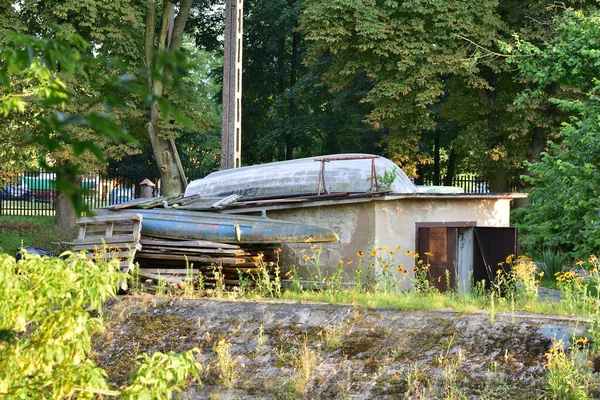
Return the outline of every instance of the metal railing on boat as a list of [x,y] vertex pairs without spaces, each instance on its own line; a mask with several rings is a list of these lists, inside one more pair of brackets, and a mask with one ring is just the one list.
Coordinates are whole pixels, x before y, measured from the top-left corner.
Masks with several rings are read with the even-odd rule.
[[325,163],[333,161],[343,161],[356,160],[371,159],[371,181],[370,192],[373,192],[373,188],[375,187],[376,191],[379,191],[379,185],[376,172],[375,159],[380,158],[380,156],[376,155],[358,155],[356,156],[343,156],[339,157],[335,156],[314,158],[314,162],[321,162],[319,177],[318,187],[318,191],[317,195],[320,196],[322,187],[325,194],[329,194],[326,188],[325,179]]

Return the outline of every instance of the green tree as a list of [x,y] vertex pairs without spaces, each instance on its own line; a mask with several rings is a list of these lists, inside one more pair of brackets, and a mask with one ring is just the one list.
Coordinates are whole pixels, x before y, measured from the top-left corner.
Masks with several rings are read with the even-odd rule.
[[[32,161],[30,155],[47,153],[55,163],[54,169],[61,174],[60,190],[62,195],[57,202],[57,220],[67,220],[66,225],[73,224],[75,213],[66,200],[73,200],[79,210],[85,209],[76,195],[80,173],[105,168],[105,158],[115,160],[140,151],[136,144],[152,144],[162,179],[164,192],[181,192],[184,185],[173,140],[184,131],[190,136],[214,123],[216,110],[206,113],[207,103],[196,88],[204,82],[192,81],[193,72],[187,74],[186,54],[195,53],[195,48],[181,49],[183,30],[191,2],[174,3],[165,1],[162,9],[156,11],[157,3],[153,1],[120,0],[116,1],[96,0],[89,2],[28,0],[16,6],[11,2],[3,3],[4,14],[0,15],[0,29],[4,29],[0,42],[4,52],[5,66],[10,61],[21,68],[13,69],[7,68],[2,90],[5,119],[8,123],[0,127],[0,135],[9,143],[0,154],[8,167],[5,175],[15,175],[25,168],[45,161]],[[39,38],[49,38],[45,49],[39,40],[36,45],[11,40],[11,33],[28,32]],[[52,54],[52,46],[61,43],[63,54],[59,58]],[[45,75],[32,76],[38,65],[40,59]],[[45,80],[55,85],[48,89],[38,83]],[[164,24],[158,27],[153,19],[157,14]],[[171,12],[178,15],[169,30]],[[185,121],[195,128],[185,130]]]
[[541,161],[530,166],[532,175],[527,179],[533,186],[530,193],[532,204],[517,213],[523,241],[529,249],[538,250],[547,247],[558,249],[583,257],[600,251],[600,203],[596,194],[600,180],[600,130],[598,125],[600,84],[600,12],[567,9],[552,21],[555,34],[552,40],[538,45],[518,40],[514,46],[508,46],[507,50],[513,51],[514,57],[510,60],[516,63],[521,73],[535,84],[523,96],[523,101],[545,95],[549,87],[560,85],[562,95],[551,99],[552,103],[571,116],[563,122],[558,141],[549,143],[549,151],[542,153]]
[[333,59],[325,57],[310,65],[303,64],[308,46],[304,34],[298,30],[299,19],[305,5],[303,1],[256,1],[245,1],[244,71],[243,84],[243,140],[244,162],[251,163],[264,162],[339,152],[379,152],[377,145],[384,131],[373,127],[364,121],[371,108],[369,104],[359,102],[370,82],[366,76],[358,76],[347,89],[332,93],[319,83]]
[[360,73],[370,80],[370,86],[361,101],[368,103],[372,108],[366,119],[375,127],[385,127],[388,132],[385,141],[389,155],[408,169],[418,163],[420,133],[434,129],[436,124],[433,107],[445,93],[445,81],[450,74],[461,76],[473,87],[482,87],[486,84],[475,75],[476,65],[465,61],[471,57],[469,44],[459,37],[468,37],[484,46],[490,46],[500,21],[495,11],[496,1],[436,1],[420,2],[335,0],[331,1],[308,0],[301,18],[301,29],[311,43],[307,61],[314,62],[322,57],[333,57],[333,61],[323,76],[323,80],[330,90],[337,91],[349,87]]
[[[556,94],[557,86],[547,87],[545,95],[514,103],[530,83],[529,78],[519,74],[507,63],[498,44],[511,38],[515,32],[533,42],[547,40],[554,34],[548,23],[559,9],[549,1],[427,1],[339,0],[333,1],[307,0],[301,19],[300,29],[310,44],[307,61],[312,65],[323,65],[323,60],[330,60],[319,82],[334,93],[351,87],[364,76],[368,81],[363,92],[355,92],[360,101],[371,106],[365,118],[374,128],[385,128],[381,143],[385,152],[412,174],[432,173],[435,181],[441,183],[444,168],[447,183],[455,170],[480,173],[491,178],[493,191],[506,191],[513,177],[524,171],[524,160],[538,160],[548,138],[552,138],[559,125],[561,113],[548,99]],[[589,7],[596,2],[574,0],[569,3]]]
[[[18,143],[22,148],[48,152],[56,159],[69,158],[69,162],[60,164],[51,168],[52,172],[57,172],[61,178],[57,183],[61,194],[61,198],[81,211],[85,209],[80,196],[81,191],[76,182],[68,178],[78,176],[81,166],[75,161],[89,159],[104,160],[104,146],[109,140],[117,143],[131,141],[130,136],[104,113],[97,111],[98,107],[93,105],[88,109],[78,113],[72,113],[71,95],[65,82],[78,74],[85,75],[82,53],[87,45],[78,35],[68,35],[64,38],[51,40],[16,34],[7,37],[0,49],[0,62],[6,68],[0,71],[1,92],[0,107],[8,122],[3,128],[9,143]],[[57,203],[57,218],[66,214],[74,225],[74,213],[71,207],[67,213]],[[18,117],[29,111],[30,120],[20,120]],[[101,132],[100,136],[94,140],[94,132]],[[60,76],[53,71],[61,70]],[[18,132],[21,127],[24,131]]]

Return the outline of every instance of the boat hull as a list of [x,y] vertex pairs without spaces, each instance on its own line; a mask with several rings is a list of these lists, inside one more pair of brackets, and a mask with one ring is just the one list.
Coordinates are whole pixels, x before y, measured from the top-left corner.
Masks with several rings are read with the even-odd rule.
[[[192,181],[186,190],[185,196],[198,195],[202,197],[219,197],[237,194],[243,199],[249,199],[312,195],[319,193],[365,193],[375,190],[371,185],[372,159],[364,157],[374,157],[367,154],[339,154],[337,155],[306,158],[245,167],[214,172],[201,179]],[[379,157],[373,159],[378,177],[386,177],[392,182],[380,182],[379,190],[388,190],[394,193],[417,193],[417,189],[410,180],[396,164],[385,158]],[[321,177],[321,163],[318,159],[336,157],[341,160],[324,162],[324,173]]]
[[333,242],[340,240],[335,232],[327,228],[305,224],[274,220],[264,217],[245,216],[183,210],[155,208],[157,209],[129,209],[117,210],[101,209],[97,210],[99,215],[109,215],[113,213],[129,213],[133,212],[142,215],[142,235],[147,236],[177,240],[205,240],[226,243],[242,243],[249,244],[270,243]]

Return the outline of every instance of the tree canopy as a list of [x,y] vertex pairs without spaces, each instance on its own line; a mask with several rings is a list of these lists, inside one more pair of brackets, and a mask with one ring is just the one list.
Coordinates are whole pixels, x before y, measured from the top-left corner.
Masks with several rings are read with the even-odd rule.
[[[186,19],[177,24],[176,35],[167,37],[168,26],[164,27],[164,43],[169,39],[170,49],[154,48],[153,44],[161,41],[153,35],[160,30],[157,23],[148,20],[148,11],[157,5],[153,2],[96,0],[85,4],[77,1],[31,1],[15,3],[5,2],[0,18],[2,62],[5,67],[1,82],[2,108],[5,123],[0,128],[0,134],[8,144],[2,151],[4,177],[16,176],[24,169],[52,160],[54,171],[73,178],[59,182],[60,190],[76,201],[77,175],[105,168],[107,160],[118,160],[138,152],[154,140],[163,166],[167,147],[174,147],[172,140],[181,134],[204,133],[205,137],[214,136],[219,124],[218,107],[205,97],[207,90],[197,88],[207,83],[200,80],[206,75],[207,64],[201,65],[202,56],[192,44],[181,47]],[[182,180],[171,176],[179,171],[170,164],[163,177],[163,190],[182,192]],[[203,140],[208,143],[208,157],[214,157],[214,140]],[[200,154],[187,157],[202,162]],[[171,10],[159,9],[158,17]],[[199,139],[187,139],[187,143],[198,143]],[[189,57],[197,62],[192,70]],[[183,12],[183,3],[176,11]]]
[[559,84],[563,89],[561,97],[552,97],[551,102],[571,116],[562,125],[558,141],[549,143],[548,151],[542,153],[541,161],[530,165],[532,174],[528,179],[533,186],[531,190],[532,204],[517,214],[525,245],[532,249],[553,248],[585,257],[600,251],[600,202],[596,193],[600,179],[600,133],[599,119],[600,111],[600,62],[600,11],[586,11],[567,9],[553,21],[555,34],[550,41],[538,45],[518,39],[514,49],[514,61],[522,74],[535,83],[523,96],[535,98],[544,94],[548,87]]
[[[587,221],[590,241],[595,235],[592,193],[595,159],[583,149],[593,147],[596,82],[594,23],[597,3],[591,0],[574,0],[559,4],[546,0],[463,0],[247,0],[245,4],[242,161],[247,164],[339,152],[368,152],[389,156],[413,177],[449,184],[456,172],[474,172],[490,178],[492,192],[532,185],[537,213],[550,221],[529,232],[532,245],[542,243],[541,231],[565,233],[551,245],[566,248],[575,241],[576,221]],[[83,170],[105,164],[103,156],[119,167],[149,165],[153,158],[167,191],[181,191],[180,166],[190,166],[205,174],[218,167],[223,0],[182,1],[94,0],[89,2],[29,0],[3,3],[0,15],[0,46],[3,66],[13,65],[0,70],[3,122],[0,135],[7,144],[0,151],[5,175],[15,174],[32,163],[32,156],[47,151],[68,172],[71,165]],[[566,179],[568,173],[554,174],[549,171],[568,171],[579,194],[564,199],[548,190]],[[549,218],[561,209],[573,224],[562,226]],[[182,163],[176,161],[173,140],[177,140]],[[524,220],[533,226],[534,211]],[[96,129],[106,130],[108,135],[98,136]],[[13,33],[30,34],[26,40]]]
[[[244,49],[243,148],[245,162],[249,163],[335,152],[371,152],[386,155],[400,163],[406,172],[418,178],[425,175],[437,182],[450,182],[455,171],[472,172],[492,178],[492,191],[508,191],[511,182],[525,171],[524,161],[537,161],[547,141],[555,136],[563,114],[549,99],[561,86],[549,86],[544,95],[517,102],[530,83],[530,78],[519,74],[502,53],[501,43],[511,41],[515,32],[523,39],[538,42],[553,36],[549,22],[560,11],[549,1],[522,2],[513,0],[493,1],[369,1],[347,0],[261,1],[246,2]],[[576,6],[589,7],[593,2],[573,1]]]

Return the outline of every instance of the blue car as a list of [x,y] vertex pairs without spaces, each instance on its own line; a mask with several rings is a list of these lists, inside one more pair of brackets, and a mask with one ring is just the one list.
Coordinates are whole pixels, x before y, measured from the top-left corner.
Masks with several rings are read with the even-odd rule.
[[1,194],[3,199],[12,200],[22,200],[30,202],[36,202],[37,198],[34,193],[29,190],[26,186],[16,185],[12,185],[2,190]]

